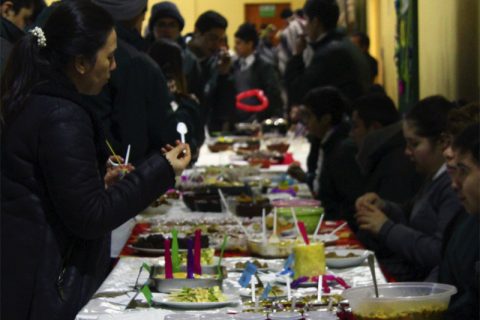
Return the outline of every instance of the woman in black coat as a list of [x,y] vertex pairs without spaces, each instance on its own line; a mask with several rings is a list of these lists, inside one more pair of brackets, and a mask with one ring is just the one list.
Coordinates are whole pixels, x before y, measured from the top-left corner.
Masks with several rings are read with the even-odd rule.
[[93,112],[84,106],[80,94],[98,94],[107,81],[116,64],[113,55],[116,45],[116,36],[113,22],[108,13],[87,1],[67,1],[58,5],[45,25],[44,31],[36,28],[26,35],[15,47],[2,79],[1,111],[2,121],[1,156],[1,319],[72,319],[97,289],[105,277],[109,258],[109,232],[134,216],[175,183],[175,177],[190,163],[189,145],[179,144],[174,148],[169,146],[164,154],[158,151],[121,180],[106,189],[99,169],[105,161],[105,141]]

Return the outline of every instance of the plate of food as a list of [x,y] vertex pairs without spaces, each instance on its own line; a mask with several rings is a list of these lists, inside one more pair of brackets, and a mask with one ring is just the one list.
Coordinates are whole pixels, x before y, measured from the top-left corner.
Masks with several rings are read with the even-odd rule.
[[176,309],[193,310],[197,310],[219,308],[239,303],[239,299],[232,295],[227,295],[222,292],[218,286],[210,288],[184,288],[178,291],[173,292],[166,297],[161,298],[154,301],[164,306]]
[[336,268],[344,268],[357,266],[364,262],[370,253],[370,251],[366,250],[359,249],[337,248],[327,248],[325,254],[325,259],[327,267]]
[[[273,285],[270,292],[269,293],[268,298],[269,300],[282,299],[286,297],[287,297],[287,291],[282,288],[276,285]],[[249,288],[241,288],[239,291],[240,296],[244,298],[250,298],[251,296],[251,289]],[[261,297],[264,291],[264,287],[257,287],[255,292],[256,296],[257,297]]]
[[[162,234],[149,234],[145,235],[140,235],[135,243],[129,245],[129,247],[139,252],[149,254],[163,254],[164,252],[165,241],[166,237]],[[186,251],[187,245],[187,237],[178,237],[179,251]],[[202,248],[209,248],[209,239],[208,235],[201,235],[201,242]]]
[[256,266],[258,271],[261,271],[266,272],[274,269],[273,266],[266,262],[263,262],[259,260],[255,259],[252,260],[243,262],[237,262],[233,265],[232,266],[231,271],[238,272],[243,272],[246,267],[248,261]]

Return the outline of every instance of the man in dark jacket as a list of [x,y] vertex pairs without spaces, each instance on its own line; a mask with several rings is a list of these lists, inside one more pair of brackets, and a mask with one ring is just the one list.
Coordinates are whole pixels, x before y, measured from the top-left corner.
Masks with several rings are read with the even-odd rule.
[[363,32],[355,32],[351,37],[351,41],[361,50],[368,62],[369,68],[370,68],[371,84],[373,84],[378,74],[378,63],[376,59],[369,53],[370,44],[370,40],[368,36],[368,35]]
[[185,66],[184,70],[194,70],[198,65],[200,72],[198,73],[186,71],[187,81],[191,91],[196,95],[204,111],[204,123],[207,123],[208,119],[212,113],[212,106],[218,103],[219,98],[214,95],[216,85],[217,86],[219,74],[226,74],[230,68],[231,60],[227,50],[224,46],[226,28],[229,26],[227,20],[220,13],[213,11],[206,11],[200,15],[195,23],[195,29],[192,39],[187,45],[185,52]]
[[414,166],[404,153],[405,147],[405,140],[403,136],[399,113],[391,99],[383,94],[377,93],[364,96],[356,100],[353,105],[351,137],[355,142],[359,151],[357,159],[365,177],[365,192],[374,192],[384,199],[395,202],[401,203],[413,198],[422,182],[422,178],[416,172]]
[[147,44],[140,34],[140,30],[147,6],[147,0],[115,2],[103,0],[96,0],[95,3],[108,11],[116,21],[116,28],[118,39],[118,48],[115,54],[117,69],[113,72],[109,83],[99,96],[91,98],[92,106],[99,116],[105,127],[107,137],[113,145],[116,152],[124,154],[129,144],[131,145],[131,151],[130,158],[133,164],[139,163],[150,153],[161,148],[167,143],[162,123],[166,118],[167,109],[170,105],[171,99],[165,79],[159,67],[148,55],[143,52],[147,48]]
[[5,65],[12,47],[24,34],[23,30],[29,21],[34,9],[33,0],[8,0],[10,1],[1,0],[0,35],[0,72],[2,71]]
[[307,108],[307,125],[309,132],[317,138],[320,143],[318,151],[317,163],[313,186],[313,191],[324,207],[327,219],[338,219],[353,220],[355,199],[363,193],[363,178],[355,158],[357,150],[353,142],[348,138],[349,126],[343,121],[345,106],[345,102],[338,90],[331,87],[323,87],[311,91],[305,98],[305,104]]
[[479,221],[480,213],[480,141],[479,122],[469,127],[456,138],[453,146],[455,155],[456,171],[453,177],[453,187],[457,192],[468,215],[458,217],[453,227],[453,231],[446,244],[446,249],[439,270],[438,282],[454,285],[458,291],[451,299],[446,319],[479,319],[480,315],[480,225]]
[[[228,127],[229,131],[234,130],[234,123],[245,122],[262,121],[268,118],[283,116],[283,105],[281,95],[279,78],[273,66],[263,60],[260,56],[256,54],[256,49],[259,39],[255,26],[249,23],[245,23],[239,27],[235,34],[235,50],[238,58],[233,64],[228,73],[223,75],[219,75],[218,82],[216,89],[216,94],[224,96],[226,99],[218,99],[219,103],[214,106],[210,126],[220,129],[224,127],[224,122],[228,122]],[[259,89],[263,91],[269,102],[267,109],[260,112],[248,112],[236,108],[236,97],[238,94],[253,89]],[[251,98],[240,101],[247,105],[259,105],[261,101],[256,98]],[[228,99],[229,104],[224,103]]]
[[332,86],[338,88],[348,99],[353,99],[365,93],[370,83],[370,75],[367,62],[360,51],[342,34],[335,30],[339,14],[339,9],[335,0],[307,0],[304,7],[304,11],[306,19],[306,35],[314,55],[308,58],[305,41],[299,46],[297,53],[288,61],[285,78],[290,106],[301,104],[305,94],[314,88],[324,86]]

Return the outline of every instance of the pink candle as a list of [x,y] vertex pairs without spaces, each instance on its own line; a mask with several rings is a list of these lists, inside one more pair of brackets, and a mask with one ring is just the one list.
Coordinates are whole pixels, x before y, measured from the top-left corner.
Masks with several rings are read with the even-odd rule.
[[164,248],[165,268],[165,278],[168,279],[173,279],[172,264],[172,258],[170,250],[170,246],[171,242],[170,239],[165,239],[164,244]]
[[308,245],[310,244],[308,236],[306,229],[306,228],[303,221],[299,221],[298,224],[299,229],[302,236],[306,244]]
[[201,231],[202,230],[199,229],[195,230],[195,234],[194,253],[194,273],[200,275],[202,274],[201,261]]

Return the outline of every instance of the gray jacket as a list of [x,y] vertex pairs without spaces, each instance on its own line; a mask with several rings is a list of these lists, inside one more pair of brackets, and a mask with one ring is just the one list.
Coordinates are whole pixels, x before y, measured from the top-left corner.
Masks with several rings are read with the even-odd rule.
[[447,172],[443,172],[440,176],[428,182],[419,192],[409,205],[401,206],[387,201],[385,211],[389,219],[382,227],[379,234],[380,240],[392,253],[390,257],[383,259],[382,263],[388,273],[399,281],[418,280],[423,280],[441,260],[442,240],[445,229],[457,214],[461,213],[462,207],[457,195],[451,187],[451,180]]

